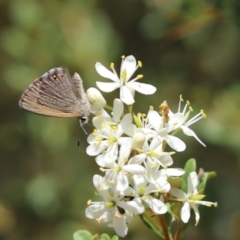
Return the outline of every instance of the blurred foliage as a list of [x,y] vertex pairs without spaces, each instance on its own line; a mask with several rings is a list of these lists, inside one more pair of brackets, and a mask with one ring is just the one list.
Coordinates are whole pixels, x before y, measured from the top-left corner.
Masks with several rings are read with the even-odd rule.
[[[206,149],[191,138],[182,136],[187,145],[187,151],[174,156],[175,166],[182,167],[190,157],[196,158],[198,166],[208,171],[217,171],[217,177],[210,181],[205,192],[209,201],[218,201],[219,208],[201,208],[201,222],[196,228],[192,222],[185,233],[183,240],[197,239],[238,240],[240,235],[239,221],[240,211],[240,173],[239,169],[240,157],[239,149],[240,119],[239,109],[240,105],[240,2],[235,0],[190,0],[67,0],[48,0],[1,0],[0,5],[1,10],[0,33],[0,105],[1,109],[0,126],[0,240],[41,240],[45,239],[58,240],[72,239],[73,233],[79,229],[86,229],[93,232],[114,234],[112,230],[85,218],[84,210],[88,199],[93,196],[92,175],[99,172],[94,160],[85,155],[86,137],[79,127],[76,119],[58,119],[39,116],[20,110],[18,106],[19,97],[26,87],[35,79],[51,68],[61,66],[69,68],[70,72],[78,71],[84,80],[85,89],[95,85],[95,81],[100,79],[93,65],[98,61],[108,66],[113,61],[117,67],[120,62],[120,56],[132,54],[143,63],[143,68],[139,71],[145,75],[144,81],[157,86],[158,92],[153,96],[136,95],[136,101],[140,104],[135,107],[135,113],[147,111],[150,104],[157,108],[162,101],[167,100],[172,110],[176,111],[180,93],[191,102],[195,111],[203,107],[208,117],[193,127],[197,134],[207,144]],[[128,239],[159,239],[148,229],[142,226],[141,221],[137,218],[129,227]],[[106,95],[107,99],[112,99],[116,93]],[[81,140],[80,148],[76,147],[79,136]],[[86,131],[92,131],[90,125]]]

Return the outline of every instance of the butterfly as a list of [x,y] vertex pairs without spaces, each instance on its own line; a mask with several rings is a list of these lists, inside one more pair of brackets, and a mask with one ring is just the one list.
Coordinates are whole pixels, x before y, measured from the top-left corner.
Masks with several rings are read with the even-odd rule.
[[74,117],[78,118],[81,126],[86,123],[87,123],[90,112],[90,105],[83,87],[83,82],[81,78],[77,72],[71,77],[66,69],[59,67],[50,70],[34,81],[23,93],[20,98],[19,103],[20,108],[22,108],[31,112],[42,115],[56,117]]

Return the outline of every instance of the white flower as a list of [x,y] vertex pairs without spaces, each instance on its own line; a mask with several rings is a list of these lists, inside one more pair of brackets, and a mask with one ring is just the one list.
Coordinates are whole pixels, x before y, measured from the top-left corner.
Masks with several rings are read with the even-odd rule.
[[175,136],[170,135],[168,134],[169,130],[163,124],[163,119],[159,114],[157,111],[150,109],[147,116],[149,123],[156,132],[155,135],[161,142],[165,141],[171,148],[178,152],[181,152],[185,150],[186,149],[186,145],[182,140]]
[[[121,137],[132,125],[132,118],[131,114],[126,114],[121,120],[121,116],[123,112],[123,103],[118,99],[114,99],[113,117],[107,115],[94,117],[92,121],[93,124],[96,129],[89,135],[87,140],[90,145],[88,146],[86,151],[89,156],[95,156],[99,155],[98,158],[98,162],[100,161],[107,162],[111,162],[115,161],[118,155],[118,151],[119,141]],[[105,166],[102,163],[101,166]]]
[[217,203],[210,202],[206,201],[200,201],[206,196],[199,194],[199,193],[197,188],[199,184],[199,180],[196,172],[191,172],[188,177],[188,188],[187,193],[184,192],[180,189],[172,187],[170,191],[173,196],[177,198],[177,200],[184,203],[181,209],[180,215],[183,222],[186,223],[189,221],[191,208],[194,210],[195,214],[195,218],[196,222],[195,226],[197,225],[200,219],[200,216],[198,208],[196,204],[204,205],[209,207],[212,206],[217,206]]
[[100,195],[105,200],[102,202],[88,202],[89,206],[86,208],[85,213],[88,218],[95,219],[99,222],[103,222],[108,223],[108,226],[113,227],[115,231],[119,236],[123,237],[127,235],[128,228],[128,224],[136,214],[140,214],[144,212],[144,207],[141,203],[139,198],[127,199],[124,195],[120,194],[120,192],[113,189],[107,190],[99,190],[99,183],[103,181],[99,175],[93,178],[94,184]]
[[142,147],[139,151],[141,152],[130,159],[129,163],[136,163],[140,164],[143,163],[146,167],[146,164],[155,165],[155,164],[160,165],[164,167],[169,166],[173,164],[173,160],[169,152],[162,152],[162,144],[157,138],[153,138],[151,142],[145,141]]
[[128,175],[131,174],[139,174],[143,175],[145,172],[145,168],[142,166],[138,164],[131,164],[127,163],[130,153],[131,149],[131,145],[128,144],[130,143],[126,143],[121,145],[119,153],[119,156],[116,162],[105,163],[104,166],[106,168],[105,173],[106,184],[109,184],[109,186],[115,186],[116,190],[119,191],[123,191],[127,189],[129,185]]
[[[180,98],[178,109],[178,112],[174,114],[169,109],[169,120],[167,124],[168,132],[171,132],[180,128],[183,132],[185,134],[188,136],[192,136],[200,143],[204,146],[206,146],[197,136],[194,131],[188,127],[201,119],[206,117],[205,113],[204,113],[202,109],[200,113],[199,113],[189,120],[188,120],[190,113],[192,110],[192,109],[188,100],[187,103],[186,103],[181,113],[181,103],[183,100],[181,95]],[[188,107],[188,112],[187,110]]]
[[101,63],[97,62],[95,66],[96,70],[101,76],[109,79],[113,81],[108,83],[102,82],[96,82],[97,86],[101,91],[106,92],[111,92],[118,88],[120,88],[120,98],[125,104],[130,105],[134,103],[134,92],[136,91],[146,95],[152,94],[157,90],[154,86],[147,84],[135,82],[139,79],[143,77],[142,75],[138,75],[137,77],[130,80],[130,79],[137,69],[142,64],[138,61],[138,65],[134,56],[130,55],[125,58],[123,58],[121,65],[120,72],[120,76],[118,76],[114,68],[114,64],[111,64],[111,71],[104,67]]
[[133,187],[137,193],[141,198],[151,209],[154,213],[159,214],[163,214],[167,212],[167,207],[164,203],[164,202],[150,195],[153,193],[161,191],[156,185],[148,182],[147,179],[140,175],[134,175],[133,178],[134,185]]

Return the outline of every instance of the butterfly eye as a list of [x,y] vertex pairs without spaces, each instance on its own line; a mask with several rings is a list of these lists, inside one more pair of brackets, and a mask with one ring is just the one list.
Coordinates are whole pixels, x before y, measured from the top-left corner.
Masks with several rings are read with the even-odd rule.
[[83,125],[87,123],[88,121],[88,117],[82,117],[80,118],[79,119],[80,125]]

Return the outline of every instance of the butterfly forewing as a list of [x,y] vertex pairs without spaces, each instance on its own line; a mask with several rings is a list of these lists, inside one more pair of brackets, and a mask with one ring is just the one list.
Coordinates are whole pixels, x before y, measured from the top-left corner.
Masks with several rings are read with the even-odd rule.
[[79,76],[72,79],[66,69],[62,68],[54,68],[49,71],[39,78],[34,81],[25,91],[22,95],[19,102],[20,107],[32,112],[43,115],[58,117],[76,117],[81,118],[89,115],[90,111],[90,105],[83,88],[82,81],[79,75],[75,73],[74,76]]

